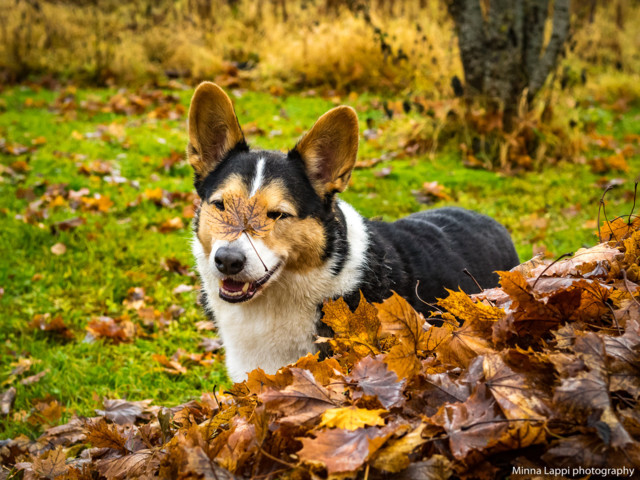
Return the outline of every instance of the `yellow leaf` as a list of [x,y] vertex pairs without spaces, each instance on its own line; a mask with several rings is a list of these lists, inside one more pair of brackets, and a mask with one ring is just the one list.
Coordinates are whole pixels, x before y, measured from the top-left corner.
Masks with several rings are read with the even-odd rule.
[[158,202],[162,201],[163,193],[163,192],[162,188],[158,187],[154,189],[146,189],[144,192],[145,197],[149,200],[156,202]]
[[376,469],[394,473],[400,472],[408,467],[410,463],[409,455],[413,450],[427,441],[427,439],[422,438],[422,432],[425,428],[425,424],[421,424],[415,429],[406,435],[389,443],[389,445],[378,451],[373,459],[372,464]]
[[326,303],[323,308],[324,315],[322,321],[332,328],[340,344],[360,358],[367,355],[379,353],[378,346],[378,334],[380,327],[380,323],[378,319],[378,313],[375,307],[367,302],[361,294],[360,303],[353,313],[342,297],[335,301]]
[[378,310],[378,315],[382,327],[381,330],[384,333],[390,333],[398,337],[401,342],[406,344],[414,350],[422,350],[425,339],[425,320],[405,299],[394,292],[392,296],[380,304],[375,304]]
[[347,430],[355,430],[367,426],[381,426],[385,424],[384,420],[379,416],[387,411],[382,409],[370,410],[351,406],[329,409],[323,413],[321,422],[319,427],[341,428]]

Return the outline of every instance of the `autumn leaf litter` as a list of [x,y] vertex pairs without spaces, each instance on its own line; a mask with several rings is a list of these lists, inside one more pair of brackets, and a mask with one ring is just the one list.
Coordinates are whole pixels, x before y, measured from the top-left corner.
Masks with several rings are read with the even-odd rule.
[[[368,304],[364,298],[353,313],[341,299],[324,305],[324,320],[337,334],[327,341],[335,354],[322,361],[311,354],[271,376],[258,369],[249,374],[248,380],[225,391],[203,393],[200,399],[170,409],[152,405],[151,401],[132,402],[106,399],[94,418],[73,418],[68,424],[51,427],[35,442],[23,436],[1,443],[1,462],[29,478],[174,478],[178,477],[225,478],[383,478],[390,473],[396,478],[501,478],[517,468],[640,466],[640,321],[639,284],[640,231],[630,217],[604,225],[611,240],[552,264],[535,260],[500,274],[502,286],[471,296],[455,291],[433,305],[432,315],[425,319],[396,294],[380,304]],[[178,352],[173,358],[156,359],[170,373],[179,375],[185,361],[203,361]],[[1,397],[2,411],[9,409],[15,393],[8,389]],[[131,308],[138,308],[145,294],[130,293]],[[101,329],[127,326],[100,322],[91,327],[97,335]],[[51,319],[42,319],[39,328],[58,328]],[[239,236],[247,227],[247,216],[237,223]]]

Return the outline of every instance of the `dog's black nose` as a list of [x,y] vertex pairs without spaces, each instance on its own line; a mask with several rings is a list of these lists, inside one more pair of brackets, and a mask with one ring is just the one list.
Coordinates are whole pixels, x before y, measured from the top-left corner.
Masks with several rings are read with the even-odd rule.
[[231,275],[239,273],[244,267],[246,260],[245,255],[237,249],[226,246],[218,248],[215,254],[214,259],[217,269],[222,273],[226,275]]

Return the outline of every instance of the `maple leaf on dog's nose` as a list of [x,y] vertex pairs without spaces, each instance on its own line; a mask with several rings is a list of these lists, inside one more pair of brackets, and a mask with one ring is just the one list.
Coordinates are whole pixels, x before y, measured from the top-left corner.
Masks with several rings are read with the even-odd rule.
[[261,199],[256,196],[247,199],[237,196],[227,195],[223,197],[224,210],[215,209],[211,209],[210,213],[214,220],[213,225],[213,234],[223,240],[232,241],[237,239],[242,233],[246,233],[255,237],[263,237],[269,233],[273,228],[275,224],[275,220],[267,216],[268,211],[267,207]]

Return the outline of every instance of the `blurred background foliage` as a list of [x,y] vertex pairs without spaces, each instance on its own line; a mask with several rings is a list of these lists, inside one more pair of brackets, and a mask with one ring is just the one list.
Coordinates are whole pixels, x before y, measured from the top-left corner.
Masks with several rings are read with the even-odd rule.
[[[462,148],[465,165],[508,171],[535,169],[539,164],[579,158],[585,147],[582,133],[592,128],[572,114],[578,101],[598,101],[620,109],[637,106],[640,98],[640,9],[636,0],[570,2],[570,32],[542,92],[527,101],[518,101],[519,89],[506,103],[509,116],[503,118],[505,103],[497,110],[481,95],[471,95],[463,87],[464,77],[457,32],[450,14],[457,4],[474,3],[451,0],[273,0],[265,1],[231,0],[88,1],[0,0],[0,82],[15,83],[38,77],[43,84],[64,81],[95,86],[166,86],[177,80],[190,84],[211,79],[226,88],[244,87],[277,95],[308,90],[330,96],[369,92],[405,99],[398,105],[384,106],[390,117],[397,110],[415,109],[426,114],[422,120],[408,119],[396,123],[388,140],[417,153],[431,153],[447,143]],[[543,42],[548,45],[553,33],[553,2],[544,1],[550,11],[544,23]],[[480,0],[485,17],[492,2]]]

